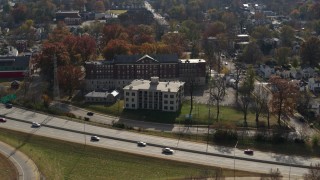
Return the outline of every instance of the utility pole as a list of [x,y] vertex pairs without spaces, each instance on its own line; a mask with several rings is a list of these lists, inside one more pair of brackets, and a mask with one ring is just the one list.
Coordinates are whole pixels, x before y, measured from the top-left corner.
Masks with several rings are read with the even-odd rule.
[[238,142],[239,141],[237,141],[234,147],[234,180],[235,180],[235,176],[236,178],[235,173],[235,152]]

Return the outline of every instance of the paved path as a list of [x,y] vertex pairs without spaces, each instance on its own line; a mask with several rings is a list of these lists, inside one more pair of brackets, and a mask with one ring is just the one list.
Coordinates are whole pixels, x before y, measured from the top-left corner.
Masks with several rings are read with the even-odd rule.
[[19,175],[19,180],[39,180],[40,178],[40,174],[37,167],[33,161],[31,159],[21,152],[16,150],[15,148],[8,145],[2,142],[0,142],[0,153],[1,153],[7,157],[9,158],[9,159],[14,165],[18,171]]

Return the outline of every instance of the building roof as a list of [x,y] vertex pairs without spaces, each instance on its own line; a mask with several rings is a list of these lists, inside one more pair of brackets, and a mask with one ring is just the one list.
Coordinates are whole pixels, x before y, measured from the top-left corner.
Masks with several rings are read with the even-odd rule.
[[144,80],[140,79],[142,80],[134,80],[128,85],[123,88],[125,90],[149,90],[153,91],[170,92],[178,92],[181,86],[185,86],[183,85],[186,83],[178,81],[164,82],[158,82],[156,83],[148,80]]
[[143,59],[148,59],[152,60],[156,63],[178,63],[179,61],[177,54],[157,54],[153,55],[116,55],[114,59],[114,63],[119,64],[132,64],[142,60]]
[[30,56],[0,56],[0,67],[3,66],[18,67],[28,69],[29,67]]
[[207,62],[203,59],[180,59],[180,62],[183,63],[204,63]]

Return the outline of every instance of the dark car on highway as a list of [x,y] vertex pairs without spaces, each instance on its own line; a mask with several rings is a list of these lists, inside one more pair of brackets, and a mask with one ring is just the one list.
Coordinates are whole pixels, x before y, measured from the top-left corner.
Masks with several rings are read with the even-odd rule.
[[4,118],[0,118],[0,122],[5,122],[8,121]]
[[254,151],[250,149],[246,149],[245,151],[244,149],[244,153],[249,155],[253,155],[254,153]]
[[12,108],[12,104],[11,103],[7,103],[6,102],[5,107],[9,109],[10,108]]
[[87,112],[88,117],[89,116],[93,116],[94,113],[92,112]]

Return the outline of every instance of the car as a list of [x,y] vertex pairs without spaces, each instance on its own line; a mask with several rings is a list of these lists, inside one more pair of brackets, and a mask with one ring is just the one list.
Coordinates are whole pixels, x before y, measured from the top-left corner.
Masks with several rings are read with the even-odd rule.
[[93,136],[91,136],[91,141],[99,141],[100,139],[101,138],[95,135]]
[[244,153],[249,155],[253,155],[254,153],[254,151],[250,149],[246,149],[245,151],[244,149]]
[[6,118],[0,118],[0,122],[6,122],[7,121]]
[[41,127],[41,124],[36,122],[32,122],[32,127],[39,128],[37,127]]
[[89,116],[93,116],[94,113],[92,112],[87,112],[88,117]]
[[148,144],[145,142],[140,141],[136,143],[138,144],[137,145],[141,147],[144,147]]
[[167,147],[162,149],[162,153],[167,154],[173,154],[174,152],[174,150],[170,148]]
[[228,62],[225,62],[225,65],[228,65]]
[[5,107],[9,109],[10,108],[12,108],[12,104],[11,103],[7,103],[6,102]]

